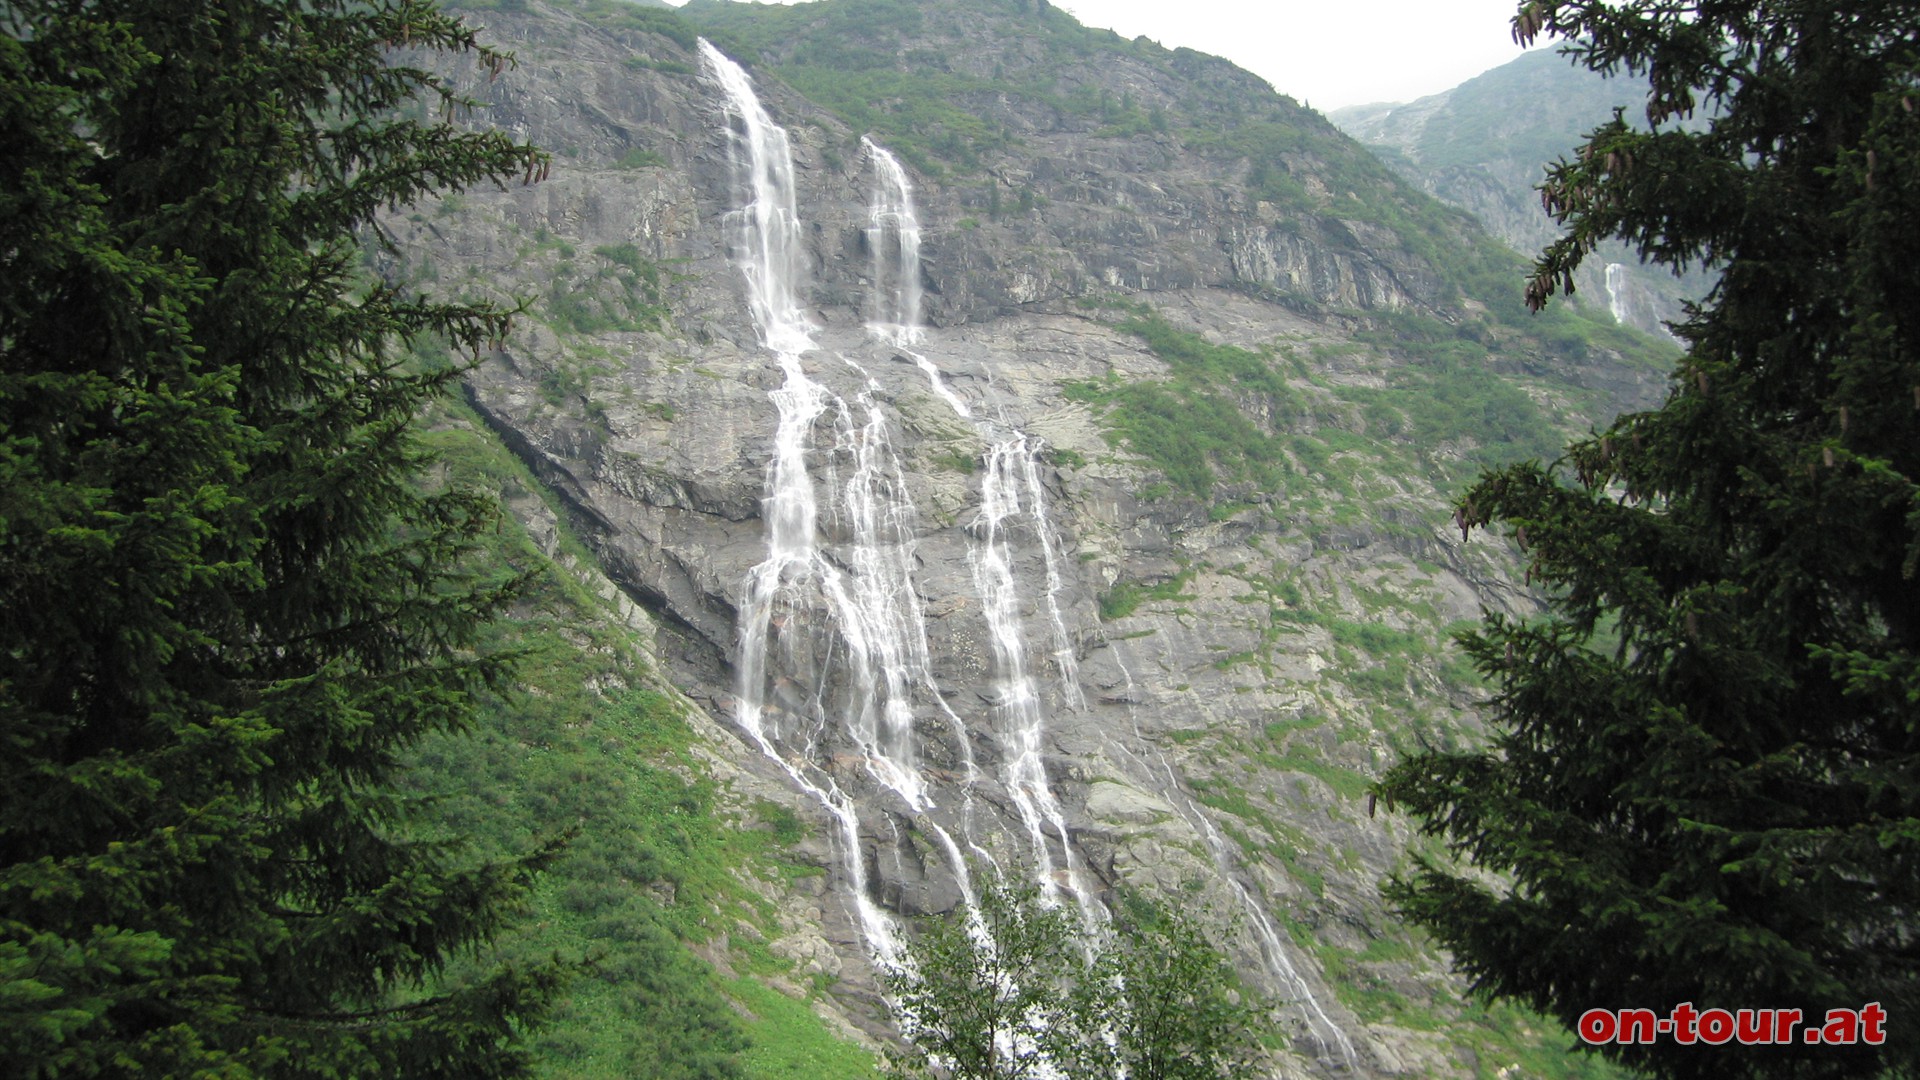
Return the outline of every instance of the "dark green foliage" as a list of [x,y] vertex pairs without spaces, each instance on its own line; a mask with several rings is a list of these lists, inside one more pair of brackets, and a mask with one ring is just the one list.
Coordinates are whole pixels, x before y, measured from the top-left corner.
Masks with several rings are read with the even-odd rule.
[[[1570,449],[1560,472],[1523,464],[1486,477],[1460,505],[1463,528],[1500,521],[1531,559],[1531,577],[1549,588],[1550,616],[1528,624],[1494,618],[1462,642],[1495,689],[1496,745],[1484,752],[1421,755],[1395,768],[1381,789],[1464,856],[1511,877],[1507,888],[1429,862],[1392,889],[1405,912],[1435,932],[1484,993],[1523,1001],[1571,1025],[1587,1007],[1800,1007],[1809,1018],[1878,1000],[1892,1017],[1920,1015],[1913,926],[1920,912],[1920,342],[1911,254],[1920,238],[1920,129],[1910,33],[1920,14],[1912,3],[1761,2],[1707,6],[1573,1],[1528,4],[1519,29],[1568,36],[1587,65],[1648,75],[1647,132],[1618,119],[1550,173],[1544,191],[1566,232],[1539,260],[1529,299],[1543,305],[1600,238],[1625,237],[1658,263],[1718,270],[1721,283],[1681,332],[1690,345],[1663,409],[1625,417]],[[1679,1077],[1911,1075],[1920,1068],[1920,1029],[1892,1023],[1885,1048],[1637,1046],[1607,1051],[1651,1075]],[[1706,131],[1674,123],[1696,109],[1718,117]]]
[[[527,661],[530,692],[495,710],[475,737],[435,739],[421,748],[418,783],[434,794],[438,819],[469,828],[487,851],[511,851],[557,822],[581,823],[579,832],[534,897],[539,918],[501,941],[502,955],[519,961],[559,952],[587,957],[587,973],[573,984],[532,1046],[544,1074],[565,1076],[645,1076],[685,1080],[719,1080],[743,1076],[736,1056],[747,1044],[741,1023],[718,992],[713,970],[687,947],[712,935],[705,921],[714,904],[729,901],[729,876],[742,843],[765,833],[730,834],[721,821],[711,783],[687,781],[664,764],[682,760],[691,737],[675,705],[645,689],[594,694],[582,684],[609,675],[608,653],[631,671],[637,660],[602,631],[586,643],[575,639],[585,621],[555,569],[547,565],[535,596],[542,614],[515,627],[514,641],[534,647]],[[522,552],[519,559],[539,566],[538,554]]]
[[549,848],[484,863],[413,830],[414,806],[389,786],[402,752],[426,734],[465,727],[477,696],[504,679],[503,659],[475,651],[483,625],[512,598],[515,580],[476,569],[467,557],[496,514],[491,501],[463,490],[421,491],[413,418],[456,374],[409,371],[389,348],[395,340],[450,337],[463,351],[506,333],[507,312],[428,303],[357,279],[359,230],[377,211],[433,190],[534,173],[545,157],[498,134],[465,134],[392,117],[411,100],[450,101],[435,75],[390,63],[391,42],[461,54],[494,71],[509,63],[428,5],[334,2],[74,5],[10,3],[0,44],[0,252],[0,672],[0,1071],[10,1076],[497,1076],[521,1071],[520,1034],[553,994],[556,966],[475,966],[467,979],[442,980],[449,959],[481,949],[519,907]]
[[1191,919],[1136,899],[1094,938],[1090,955],[1076,911],[1043,903],[1034,887],[995,878],[980,896],[978,909],[929,920],[910,947],[911,969],[882,973],[901,1011],[908,1049],[895,1057],[890,1075],[899,1080],[937,1076],[951,1080],[1016,1080],[1054,1074],[1065,1080],[1104,1080],[1122,1074],[1147,1080],[1211,1080],[1244,1074],[1259,1050],[1255,1034],[1262,1016],[1224,958]]
[[964,911],[928,921],[910,947],[911,970],[882,971],[882,977],[901,1017],[902,1034],[910,1044],[892,1063],[895,1078],[949,1076],[954,1080],[1022,1080],[1043,1075],[1050,1061],[1061,1059],[1073,1042],[1077,1016],[1070,1006],[1074,988],[1086,973],[1086,959],[1076,944],[1077,919],[1069,907],[1043,905],[1034,888],[996,879],[979,897],[977,932]]

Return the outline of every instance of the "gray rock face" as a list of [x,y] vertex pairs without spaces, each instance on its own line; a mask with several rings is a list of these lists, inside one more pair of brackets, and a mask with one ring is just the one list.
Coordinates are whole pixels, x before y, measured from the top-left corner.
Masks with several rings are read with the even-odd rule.
[[[800,295],[817,330],[798,365],[828,400],[806,432],[804,462],[816,496],[818,568],[782,592],[765,624],[767,671],[744,724],[740,670],[756,569],[769,559],[767,513],[784,376],[749,314],[742,271],[728,251],[728,214],[736,209],[718,89],[688,50],[656,34],[600,29],[534,2],[526,14],[490,13],[491,37],[519,51],[523,67],[494,86],[472,80],[491,121],[555,150],[553,178],[529,187],[471,193],[390,223],[410,261],[381,268],[396,277],[433,265],[441,291],[534,299],[528,324],[468,376],[468,402],[552,491],[609,578],[655,622],[661,662],[710,719],[716,769],[808,816],[828,887],[787,904],[790,957],[834,977],[855,1022],[884,1033],[868,959],[875,928],[854,890],[893,918],[955,910],[982,868],[1050,873],[1061,897],[1098,907],[1133,888],[1215,911],[1248,977],[1285,997],[1293,1051],[1275,1059],[1275,1075],[1466,1075],[1472,1066],[1409,1017],[1455,1016],[1459,990],[1425,947],[1372,948],[1405,937],[1382,907],[1376,883],[1403,859],[1409,826],[1372,812],[1364,785],[1406,745],[1471,736],[1473,691],[1439,645],[1446,626],[1491,610],[1530,611],[1507,547],[1481,536],[1462,542],[1437,484],[1342,391],[1381,385],[1401,361],[1349,337],[1350,318],[1318,321],[1253,296],[1263,285],[1346,311],[1430,310],[1440,292],[1432,270],[1364,240],[1336,250],[1220,179],[1165,135],[1108,139],[1027,122],[1024,148],[990,170],[995,181],[1044,189],[1047,205],[1022,220],[972,222],[958,188],[919,183],[928,333],[906,348],[870,333],[869,168],[827,153],[856,135],[769,78],[757,85],[766,110],[791,133],[806,256]],[[1153,467],[1110,445],[1097,412],[1066,385],[1166,379],[1167,363],[1084,298],[1120,293],[1215,341],[1295,357],[1293,385],[1313,407],[1296,429],[1332,452],[1296,462],[1286,490],[1224,485],[1209,505],[1169,491]],[[911,613],[927,657],[913,684],[879,692],[860,684],[861,659],[916,644],[867,635],[832,591],[874,576],[873,551],[908,568],[890,602]],[[1529,390],[1547,397],[1597,385],[1616,403],[1649,393],[1643,379],[1610,369],[1572,371],[1549,357],[1507,357]],[[1018,511],[991,521],[992,448],[1024,434],[1033,470],[1008,472]],[[888,498],[884,543],[870,551],[857,522],[861,489]],[[909,719],[901,735],[883,717],[863,734],[861,712],[884,697]],[[1360,988],[1382,984],[1403,1006],[1356,1011]],[[626,249],[666,269],[652,287],[628,272]],[[883,450],[880,481],[859,478],[869,450]],[[1011,594],[982,584],[1004,558]],[[890,771],[903,763],[924,791],[914,798]]]

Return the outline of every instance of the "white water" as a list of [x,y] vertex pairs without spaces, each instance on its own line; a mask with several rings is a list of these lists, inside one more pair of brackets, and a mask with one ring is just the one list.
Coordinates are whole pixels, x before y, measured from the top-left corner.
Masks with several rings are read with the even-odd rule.
[[1608,295],[1610,312],[1617,322],[1623,324],[1627,321],[1628,311],[1625,290],[1627,272],[1625,266],[1619,263],[1609,263],[1605,269],[1605,283]]
[[972,414],[970,407],[949,389],[937,367],[929,359],[914,353],[913,358],[922,371],[928,375],[933,389],[940,396],[963,418],[971,418]]
[[[870,897],[855,803],[828,773],[780,750],[805,732],[805,742],[819,742],[827,719],[816,692],[810,701],[801,687],[769,683],[767,657],[770,636],[809,610],[809,599],[821,592],[834,596],[842,614],[861,611],[838,571],[821,559],[817,544],[817,501],[806,459],[814,424],[828,410],[830,394],[807,376],[800,357],[814,348],[813,327],[796,300],[801,236],[787,135],[763,110],[744,71],[702,38],[700,45],[706,68],[725,96],[729,158],[738,209],[728,214],[732,258],[742,271],[755,324],[785,377],[782,386],[769,394],[779,417],[765,503],[768,556],[751,571],[740,616],[736,718],[741,728],[799,787],[820,802],[839,826],[842,861],[863,935],[880,964],[897,966],[903,956],[894,924]],[[889,757],[889,748],[910,742],[891,729],[886,704],[871,702],[876,662],[871,650],[858,651],[867,685],[858,735],[871,773],[916,806],[925,800],[912,765]],[[780,705],[768,706],[769,689],[789,691]],[[850,622],[855,640],[863,641],[866,628],[857,617]]]
[[1068,706],[1082,709],[1086,703],[1079,681],[1077,658],[1058,600],[1063,584],[1058,561],[1059,539],[1046,508],[1038,461],[1043,444],[1035,439],[1020,458],[1022,476],[1029,500],[1030,512],[1042,551],[1046,583],[1044,602],[1051,626],[1056,669]]
[[[787,135],[762,108],[744,71],[703,40],[707,70],[723,93],[736,206],[727,216],[731,254],[745,279],[755,326],[783,374],[783,384],[768,395],[779,414],[764,500],[768,556],[750,572],[740,613],[736,718],[753,742],[837,821],[842,867],[864,937],[880,964],[897,968],[905,959],[895,925],[873,900],[857,803],[836,780],[851,765],[898,798],[899,808],[936,837],[969,910],[975,895],[961,842],[937,822],[920,816],[935,804],[916,756],[915,717],[922,713],[945,722],[957,748],[966,799],[960,820],[971,821],[972,790],[979,778],[964,720],[947,705],[932,672],[923,605],[913,577],[917,526],[880,385],[856,361],[841,359],[858,387],[849,402],[808,375],[804,357],[819,354],[812,326],[799,302],[801,235]],[[888,234],[878,248],[912,260],[917,282],[918,228],[902,188],[895,202],[874,212]],[[903,343],[917,336],[918,293],[888,310],[898,322],[876,324],[876,332]],[[889,817],[896,873],[905,876],[897,821]],[[991,865],[987,852],[968,836],[966,848]],[[816,445],[816,432],[831,428],[831,445]],[[825,482],[817,491],[809,460]],[[876,165],[892,158],[874,147]],[[777,672],[768,656],[782,653]]]
[[[982,936],[968,860],[1001,869],[973,827],[974,794],[984,780],[973,758],[967,720],[948,705],[932,673],[923,600],[915,583],[917,520],[897,451],[884,388],[850,358],[833,368],[854,379],[849,401],[810,376],[805,359],[821,355],[800,299],[802,242],[787,135],[763,110],[744,71],[702,40],[701,56],[724,97],[735,210],[727,215],[731,256],[741,271],[760,338],[783,376],[769,396],[778,413],[764,503],[767,557],[748,574],[739,616],[736,721],[756,746],[832,817],[851,907],[877,963],[897,969],[906,959],[895,924],[873,899],[857,802],[839,783],[852,768],[898,798],[899,810],[933,836],[953,875],[976,936]],[[1090,932],[1106,920],[1076,858],[1064,811],[1045,774],[1046,687],[1068,708],[1084,708],[1075,653],[1063,611],[1059,537],[1048,516],[1039,460],[1043,445],[1001,414],[997,422],[981,421],[931,360],[907,349],[922,340],[919,230],[906,173],[886,149],[864,141],[875,174],[867,224],[874,287],[868,330],[876,339],[906,353],[958,417],[972,421],[987,443],[978,510],[968,525],[971,577],[993,657],[992,728],[1002,748],[999,776],[1044,896],[1072,901]],[[1270,972],[1301,1009],[1330,1069],[1334,1051],[1350,1071],[1357,1067],[1353,1048],[1295,971],[1272,921],[1234,871],[1226,842],[1184,791],[1163,755],[1166,790],[1211,848],[1216,862],[1249,913]],[[916,716],[948,728],[961,772],[958,837],[928,814],[935,799],[916,757]],[[1045,619],[1052,671],[1034,669],[1027,622]],[[1023,591],[1016,565],[1036,552],[1044,569],[1045,592]],[[890,818],[894,871],[907,879],[898,819]]]
[[[1038,685],[1027,667],[1025,635],[1020,610],[1020,588],[1013,569],[1010,527],[1023,513],[1020,498],[1021,481],[1037,450],[1023,434],[1016,432],[990,445],[982,475],[982,506],[968,530],[975,540],[970,553],[976,589],[980,595],[995,663],[996,728],[1004,748],[1004,783],[1026,828],[1044,896],[1064,891],[1075,903],[1090,928],[1102,922],[1102,914],[1074,865],[1073,849],[1064,814],[1046,776],[1042,751],[1046,717]],[[1061,850],[1057,873],[1048,831]],[[1036,533],[1041,531],[1030,506],[1025,516]]]
[[[1045,774],[1043,752],[1045,714],[1039,687],[1027,666],[1027,647],[1009,525],[1023,517],[1042,550],[1047,579],[1045,602],[1054,631],[1056,663],[1066,699],[1082,705],[1072,651],[1057,598],[1062,585],[1056,558],[1057,540],[1045,513],[1037,464],[1039,444],[1016,430],[995,440],[988,450],[982,475],[981,508],[969,527],[973,575],[993,652],[996,690],[995,729],[1004,747],[1002,781],[1027,832],[1029,852],[1044,897],[1069,896],[1090,928],[1102,922],[1104,914],[1076,866],[1064,811]],[[869,139],[862,139],[874,170],[867,241],[873,253],[874,318],[868,329],[879,339],[901,348],[922,339],[919,246],[920,229],[905,172],[891,153]],[[972,410],[948,388],[937,366],[925,356],[909,352],[936,392],[963,418],[972,418]],[[1024,509],[1019,492],[1030,492]]]
[[839,497],[835,508],[845,520],[852,538],[846,557],[852,571],[846,575],[823,566],[822,578],[848,649],[843,662],[855,683],[854,711],[844,719],[870,773],[885,786],[899,793],[912,811],[930,806],[925,784],[914,762],[912,699],[920,686],[931,683],[931,667],[923,632],[924,618],[912,578],[914,520],[897,457],[893,453],[885,413],[873,400],[877,386],[870,384],[856,399],[867,416],[858,426],[848,405],[836,400],[841,425],[836,457],[850,457],[857,466],[847,481],[833,485]]
[[922,293],[919,249],[921,230],[912,206],[910,181],[894,155],[863,136],[861,142],[872,163],[875,176],[869,206],[868,244],[872,257],[872,319],[868,326],[880,337],[902,347],[918,341],[924,335],[920,323]]
[[[1153,786],[1168,798],[1183,819],[1201,835],[1222,878],[1231,886],[1259,941],[1262,958],[1268,970],[1321,1046],[1320,1063],[1330,1069],[1340,1067],[1351,1074],[1360,1072],[1358,1055],[1350,1039],[1325,1011],[1293,964],[1270,914],[1240,877],[1232,849],[1210,818],[1189,793],[1163,752],[1153,751],[1158,770],[1136,750],[1110,739],[1107,743],[1142,769],[1148,776],[1163,775],[1166,782]],[[1122,656],[1123,643],[1109,642],[1114,661],[1124,680],[1123,694],[1133,726],[1134,746],[1146,747],[1134,714],[1135,684]]]

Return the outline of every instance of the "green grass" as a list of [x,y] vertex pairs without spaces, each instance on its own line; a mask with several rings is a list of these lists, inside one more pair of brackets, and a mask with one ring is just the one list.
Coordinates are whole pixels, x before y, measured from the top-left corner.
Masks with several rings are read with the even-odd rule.
[[868,1080],[878,1076],[874,1057],[861,1047],[831,1037],[806,1001],[787,996],[754,979],[740,978],[726,984],[728,993],[747,1013],[743,1023],[751,1045],[738,1058],[744,1076],[753,1080]]
[[1140,308],[1115,325],[1139,338],[1170,368],[1167,381],[1087,380],[1067,383],[1063,388],[1067,398],[1099,406],[1109,439],[1129,449],[1163,472],[1175,488],[1201,500],[1210,496],[1217,481],[1248,482],[1265,491],[1282,487],[1288,469],[1288,440],[1255,424],[1247,415],[1249,409],[1283,421],[1304,411],[1298,394],[1275,367],[1273,356],[1209,342],[1199,335],[1178,329],[1157,314]]
[[1196,598],[1181,591],[1190,583],[1196,571],[1193,567],[1189,568],[1164,581],[1150,584],[1124,581],[1118,582],[1098,598],[1098,608],[1102,619],[1109,621],[1124,618],[1135,612],[1142,603],[1167,601],[1190,600]]
[[[753,879],[775,887],[816,868],[792,863],[783,854],[806,830],[793,810],[766,801],[737,812],[693,750],[695,735],[678,700],[651,687],[655,677],[642,650],[595,592],[543,554],[510,518],[489,539],[481,561],[491,575],[526,574],[528,585],[513,623],[496,626],[493,646],[523,652],[518,686],[488,702],[468,736],[426,739],[414,755],[409,779],[448,832],[469,835],[481,856],[503,856],[571,831],[567,848],[537,886],[529,916],[498,940],[502,957],[529,962],[554,954],[585,961],[546,1025],[532,1035],[537,1076],[596,1080],[644,1076],[680,1080],[833,1080],[870,1074],[864,1051],[836,1040],[806,1005],[769,990],[751,975],[789,974],[790,966],[740,924],[775,932],[774,912]],[[442,455],[449,478],[518,499],[546,496],[537,481],[462,408],[449,406],[447,418],[424,440]],[[726,951],[743,977],[724,980],[692,947]],[[560,553],[589,561],[578,541],[563,533]]]

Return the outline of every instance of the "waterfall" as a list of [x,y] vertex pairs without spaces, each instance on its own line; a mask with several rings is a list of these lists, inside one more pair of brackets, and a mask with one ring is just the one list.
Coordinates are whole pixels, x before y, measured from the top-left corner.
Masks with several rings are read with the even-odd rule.
[[[961,844],[944,826],[922,816],[935,802],[916,757],[916,716],[942,720],[958,750],[970,816],[971,789],[979,778],[964,720],[948,706],[934,678],[922,604],[913,576],[918,527],[879,383],[854,360],[840,358],[858,387],[849,401],[808,375],[803,357],[819,353],[814,328],[799,302],[801,237],[788,135],[764,111],[745,72],[703,39],[702,58],[723,95],[735,210],[726,214],[730,255],[743,274],[756,327],[782,373],[782,385],[768,394],[779,415],[763,504],[768,554],[748,575],[738,628],[736,719],[751,741],[837,821],[843,869],[863,935],[881,966],[897,967],[904,959],[895,925],[873,900],[857,801],[840,785],[851,766],[898,800],[899,810],[937,838],[967,907],[975,897]],[[892,209],[874,215],[889,235],[878,249],[914,259],[917,283],[917,227],[902,187]],[[890,308],[902,321],[882,328],[902,342],[916,335],[918,292]],[[897,869],[903,847],[892,819]],[[818,445],[816,432],[831,428],[832,442]],[[981,857],[986,852],[968,836],[966,845]],[[775,648],[782,652],[778,671],[769,660]],[[809,459],[823,475],[817,490]],[[875,162],[892,158],[876,148]]]
[[971,408],[947,386],[937,366],[926,357],[905,349],[923,339],[921,271],[919,257],[921,228],[912,202],[911,185],[902,166],[891,152],[863,136],[861,143],[873,165],[874,181],[871,190],[866,238],[872,255],[870,307],[874,315],[867,328],[880,340],[904,349],[929,379],[933,390],[963,418],[971,418]]
[[903,347],[921,339],[920,227],[913,209],[910,183],[903,168],[891,153],[863,136],[861,143],[872,163],[875,175],[869,206],[868,245],[872,255],[872,319],[868,326],[880,337]]
[[[1002,867],[973,827],[975,802],[1003,807],[1007,831],[1049,903],[1071,902],[1090,932],[1106,921],[1044,767],[1048,701],[1084,710],[1077,658],[1063,606],[1062,541],[1048,513],[1041,461],[1045,445],[998,408],[978,414],[931,359],[909,348],[923,341],[920,236],[908,177],[891,152],[863,139],[873,176],[865,235],[872,257],[868,335],[914,363],[937,395],[985,441],[976,511],[965,525],[968,570],[990,657],[992,691],[983,716],[963,716],[940,689],[933,669],[924,600],[915,579],[920,526],[898,450],[892,402],[875,372],[849,356],[831,357],[803,307],[802,237],[788,135],[764,110],[745,71],[702,39],[704,70],[722,94],[732,194],[725,220],[730,258],[742,274],[755,327],[782,380],[768,395],[777,415],[763,501],[767,555],[746,575],[738,610],[735,721],[748,740],[829,816],[852,914],[878,966],[897,969],[908,960],[896,925],[874,898],[873,879],[889,871],[907,879],[910,835],[922,831],[949,866],[972,932],[983,935],[969,863]],[[1295,972],[1271,919],[1234,874],[1225,840],[1184,792],[1163,756],[1167,788],[1208,846],[1248,912],[1270,971],[1298,1005],[1326,1066],[1355,1068],[1353,1049]],[[862,805],[850,786],[886,797],[893,849],[870,864],[863,850]],[[971,734],[989,724],[1001,750],[990,779],[975,762]],[[941,772],[922,770],[918,748],[944,734],[954,747]],[[937,819],[942,794],[956,801]]]
[[1610,311],[1616,322],[1622,324],[1626,323],[1629,312],[1625,290],[1627,274],[1625,266],[1619,263],[1609,263],[1605,268],[1605,284],[1608,296]]
[[[767,656],[770,639],[793,618],[803,622],[822,596],[830,597],[856,660],[861,701],[855,736],[869,772],[913,806],[925,805],[924,789],[912,764],[893,755],[910,744],[888,699],[874,700],[886,659],[876,657],[862,599],[849,593],[845,576],[822,558],[818,548],[818,502],[806,462],[814,425],[832,407],[844,421],[847,407],[806,375],[801,355],[814,349],[813,328],[797,301],[801,237],[788,136],[763,110],[744,71],[702,38],[700,48],[707,70],[724,94],[729,162],[737,209],[727,214],[731,255],[745,279],[753,319],[766,348],[774,354],[785,381],[769,395],[779,416],[765,502],[768,557],[751,570],[740,615],[736,717],[743,732],[801,789],[820,803],[839,826],[842,862],[863,936],[881,965],[898,965],[902,955],[896,928],[870,896],[856,805],[830,773],[800,755],[782,752],[781,743],[816,746],[829,736],[823,679],[816,678],[812,696],[782,679],[770,683]],[[874,528],[865,539],[876,549],[879,517],[856,504],[852,514]],[[794,653],[806,647],[795,633],[781,642]]]
[[[1202,837],[1222,878],[1230,885],[1260,944],[1261,957],[1269,973],[1289,997],[1318,1046],[1317,1059],[1330,1070],[1341,1069],[1351,1074],[1360,1073],[1358,1054],[1346,1033],[1333,1021],[1294,966],[1273,919],[1246,884],[1241,881],[1231,845],[1189,793],[1164,753],[1154,750],[1157,769],[1138,751],[1108,738],[1107,745],[1133,761],[1141,771],[1168,799],[1182,818]],[[1113,659],[1124,680],[1127,707],[1136,746],[1145,746],[1134,712],[1135,685],[1120,642],[1110,642]]]
[[[995,730],[1005,747],[1002,781],[1024,826],[1043,897],[1070,896],[1089,929],[1104,921],[1104,912],[1081,878],[1063,810],[1045,773],[1042,747],[1046,714],[1038,685],[1029,667],[1010,525],[1022,519],[1041,550],[1047,585],[1043,600],[1052,628],[1056,672],[1069,705],[1084,705],[1069,637],[1057,598],[1063,584],[1057,562],[1057,536],[1046,515],[1038,467],[1040,442],[1007,425],[979,425],[990,441],[982,473],[980,510],[969,528],[974,582],[988,626],[996,676]],[[972,411],[946,384],[936,363],[905,347],[922,339],[919,253],[920,230],[906,173],[891,153],[868,138],[862,139],[874,171],[867,236],[873,259],[874,318],[868,328],[876,337],[905,351],[927,375],[934,390],[964,419],[973,419]]]
[[844,515],[852,539],[848,556],[851,573],[830,572],[822,575],[848,650],[844,661],[855,686],[854,711],[844,719],[870,770],[881,783],[900,794],[910,810],[919,811],[931,803],[914,761],[912,700],[919,686],[932,678],[923,630],[924,620],[911,575],[914,522],[899,463],[893,453],[885,412],[875,403],[872,383],[856,399],[867,416],[858,426],[845,402],[836,402],[841,420],[837,453],[857,463],[852,477],[833,486],[838,494],[836,512]]
[[1064,584],[1058,562],[1059,540],[1045,505],[1044,489],[1040,479],[1038,460],[1043,444],[1036,440],[1018,457],[1038,541],[1041,546],[1046,583],[1044,602],[1051,626],[1056,669],[1069,707],[1082,708],[1086,703],[1079,683],[1077,657],[1057,598]]
[[[1104,920],[1074,865],[1073,850],[1063,811],[1046,776],[1042,747],[1045,714],[1038,685],[1027,667],[1025,635],[1020,610],[1021,591],[1013,570],[1010,526],[1022,513],[1020,494],[1022,476],[1036,450],[1024,434],[1016,432],[990,445],[982,475],[982,505],[969,530],[975,540],[971,553],[974,579],[987,623],[996,672],[998,732],[1005,746],[1005,785],[1028,832],[1044,896],[1063,890],[1073,898],[1089,928]],[[1050,827],[1060,846],[1060,867],[1057,875],[1047,833]],[[1027,516],[1036,534],[1042,530],[1030,505]]]

